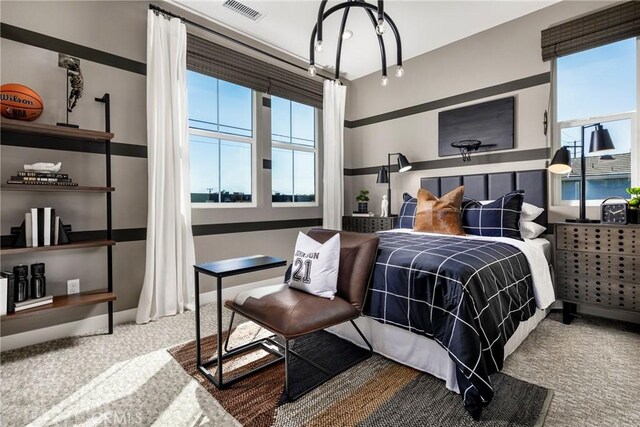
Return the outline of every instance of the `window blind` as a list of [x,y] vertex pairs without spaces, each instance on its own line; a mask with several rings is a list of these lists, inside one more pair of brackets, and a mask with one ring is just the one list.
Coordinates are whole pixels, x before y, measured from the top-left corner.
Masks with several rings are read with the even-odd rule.
[[543,30],[541,34],[542,60],[547,61],[559,57],[586,50],[640,35],[640,1],[630,1],[607,8],[553,27]]
[[315,79],[286,70],[272,64],[257,59],[188,33],[187,38],[187,69],[237,84],[259,91],[316,107],[322,109],[323,89],[323,84]]

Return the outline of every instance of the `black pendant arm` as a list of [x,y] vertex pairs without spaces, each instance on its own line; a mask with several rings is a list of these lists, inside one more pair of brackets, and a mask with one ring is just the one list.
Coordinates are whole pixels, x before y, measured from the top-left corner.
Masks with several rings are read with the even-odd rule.
[[[378,41],[380,49],[381,56],[382,70],[382,75],[386,77],[387,73],[386,50],[383,37],[380,35],[376,34]],[[375,30],[377,23],[374,13],[371,10],[365,9],[372,23]],[[359,1],[365,1],[363,0],[356,0]]]
[[[323,39],[323,27],[324,13],[328,0],[323,0],[320,4],[318,11],[317,20],[317,24],[316,24],[318,29],[317,32],[318,38],[317,36],[318,41],[322,41]],[[312,46],[312,50],[313,48],[315,46]]]
[[376,23],[377,26],[377,23],[384,20],[384,2],[383,0],[379,0],[377,1],[378,13],[378,20]]
[[314,46],[315,38],[317,30],[317,24],[315,25],[312,31],[310,42],[309,57],[309,62],[310,66],[314,65],[315,63],[315,53]]
[[342,45],[344,40],[342,36],[345,30],[346,24],[350,10],[348,7],[344,12],[343,15],[340,27],[338,39],[336,58],[335,75],[335,80],[339,80],[340,76],[340,66]]
[[396,40],[397,62],[397,66],[402,66],[403,61],[402,58],[402,49],[401,38],[398,30],[395,24],[391,18],[385,13],[384,15],[387,22],[391,28],[394,34]]

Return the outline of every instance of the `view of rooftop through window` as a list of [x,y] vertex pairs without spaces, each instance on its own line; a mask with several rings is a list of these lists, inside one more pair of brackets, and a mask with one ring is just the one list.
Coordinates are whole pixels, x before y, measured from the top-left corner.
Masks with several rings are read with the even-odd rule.
[[560,140],[562,145],[568,147],[572,155],[572,171],[568,176],[562,177],[562,200],[575,200],[579,198],[579,184],[581,172],[580,159],[581,127],[597,123],[601,123],[609,131],[615,146],[615,151],[606,153],[588,153],[592,128],[587,128],[584,135],[587,160],[587,199],[597,200],[612,196],[629,197],[625,190],[631,186],[631,158],[634,124],[637,107],[637,68],[636,39],[633,38],[571,55],[557,58],[557,119],[559,123]]

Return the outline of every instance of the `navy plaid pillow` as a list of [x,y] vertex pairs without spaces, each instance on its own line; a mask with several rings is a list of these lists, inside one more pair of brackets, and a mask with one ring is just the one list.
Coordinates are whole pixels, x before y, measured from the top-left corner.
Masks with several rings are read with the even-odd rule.
[[403,193],[403,203],[401,207],[395,227],[396,229],[403,228],[408,228],[413,229],[414,227],[415,218],[417,206],[417,199],[413,197],[407,193]]
[[524,191],[515,191],[505,195],[488,204],[484,205],[475,200],[470,200],[463,202],[462,209],[462,218],[463,228],[466,234],[482,236],[505,237],[522,240],[519,228],[519,224],[524,196]]

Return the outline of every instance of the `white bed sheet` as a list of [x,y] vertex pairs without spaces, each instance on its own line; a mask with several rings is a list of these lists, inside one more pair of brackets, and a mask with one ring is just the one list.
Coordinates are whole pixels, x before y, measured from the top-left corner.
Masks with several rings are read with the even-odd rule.
[[[456,367],[445,349],[438,345],[435,341],[398,327],[380,323],[367,317],[360,317],[356,322],[376,353],[403,364],[428,373],[445,381],[448,389],[459,393],[456,374]],[[521,250],[529,262],[537,308],[533,317],[521,323],[505,345],[504,359],[512,354],[530,333],[548,315],[548,306],[556,300],[549,268],[551,242],[543,238],[521,241],[509,238],[470,236],[460,237],[505,242]],[[362,347],[367,346],[350,323],[342,323],[327,330]],[[400,229],[392,231],[422,234],[409,229]]]

